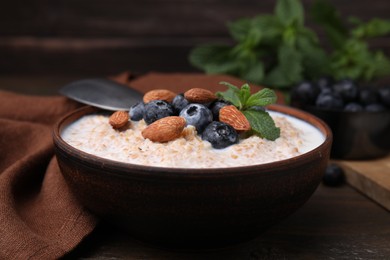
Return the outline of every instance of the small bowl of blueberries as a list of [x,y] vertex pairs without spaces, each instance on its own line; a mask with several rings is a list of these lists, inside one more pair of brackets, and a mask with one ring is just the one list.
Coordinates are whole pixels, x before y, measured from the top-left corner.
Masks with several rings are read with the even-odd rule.
[[331,157],[336,159],[355,160],[361,160],[372,159],[386,156],[390,151],[390,85],[386,86],[374,86],[359,84],[355,81],[350,79],[335,80],[330,77],[322,77],[316,81],[303,81],[292,88],[291,93],[291,106],[300,108],[320,118],[328,124],[332,131],[334,139],[331,152]]

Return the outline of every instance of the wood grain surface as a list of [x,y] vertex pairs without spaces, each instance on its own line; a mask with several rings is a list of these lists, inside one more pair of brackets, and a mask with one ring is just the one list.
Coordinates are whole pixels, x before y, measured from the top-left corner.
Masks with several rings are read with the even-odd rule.
[[186,251],[170,250],[139,242],[134,240],[131,235],[103,223],[77,248],[64,259],[168,259],[172,260],[187,259],[195,260],[199,259],[219,259],[238,260],[247,259],[251,260],[262,259],[376,259],[390,259],[390,218],[388,212],[348,186],[333,188],[320,186],[308,202],[294,214],[281,223],[260,234],[258,238],[235,246],[207,251]]
[[[17,1],[5,1],[0,9],[0,75],[61,75],[65,74],[76,75],[98,75],[126,70],[136,70],[142,72],[153,70],[164,71],[187,71],[196,70],[188,63],[188,52],[195,46],[202,43],[231,43],[226,24],[231,21],[244,17],[252,17],[258,14],[273,12],[275,1],[237,0],[172,0],[168,1],[160,0],[133,1],[119,0],[85,0],[81,1],[73,0],[19,0]],[[353,15],[365,20],[373,17],[388,18],[390,7],[388,0],[363,1],[331,0],[344,16],[342,18]],[[384,49],[386,53],[390,53],[390,37],[383,37],[371,42],[372,47]],[[306,16],[307,24],[317,30],[322,36],[322,31],[314,26],[309,16]],[[305,7],[309,8],[311,0],[303,0]]]
[[358,190],[390,211],[390,156],[373,160],[361,161],[337,161],[343,168],[345,170],[347,182]]

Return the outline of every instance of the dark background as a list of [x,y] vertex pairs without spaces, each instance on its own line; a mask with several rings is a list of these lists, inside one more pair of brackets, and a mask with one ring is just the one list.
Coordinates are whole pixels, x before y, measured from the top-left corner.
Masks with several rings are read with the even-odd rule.
[[[126,70],[139,72],[154,71],[196,71],[187,61],[189,49],[201,43],[230,41],[226,26],[227,22],[246,16],[272,12],[276,1],[264,0],[81,0],[2,0],[0,6],[0,89],[38,95],[53,95],[64,84],[84,77],[113,75]],[[117,230],[98,229],[92,237],[79,247],[69,258],[106,259],[110,258],[151,259],[203,259],[207,258],[216,259],[293,259],[389,259],[389,212],[347,185],[332,189],[322,184],[305,206],[282,223],[269,230],[256,240],[225,251],[205,252],[195,255],[165,251],[137,243],[124,233]],[[331,0],[345,16],[353,15],[365,20],[375,17],[390,19],[390,0]],[[390,56],[390,35],[371,42],[373,47],[383,49]],[[306,7],[312,1],[304,0]]]
[[[154,71],[196,71],[188,62],[188,53],[191,48],[201,43],[220,42],[231,42],[226,27],[227,22],[246,16],[250,17],[261,13],[272,12],[276,1],[260,0],[146,0],[139,1],[122,0],[15,0],[11,1],[2,1],[0,9],[0,76],[63,75],[85,76],[114,74],[126,70],[139,72]],[[375,0],[371,1],[359,0],[332,0],[344,16],[354,15],[364,20],[375,17],[390,18],[390,0]],[[388,55],[390,51],[390,37],[384,37],[371,42],[374,48],[383,48]],[[307,8],[311,1],[303,1]],[[307,17],[307,24],[311,25],[309,17]]]

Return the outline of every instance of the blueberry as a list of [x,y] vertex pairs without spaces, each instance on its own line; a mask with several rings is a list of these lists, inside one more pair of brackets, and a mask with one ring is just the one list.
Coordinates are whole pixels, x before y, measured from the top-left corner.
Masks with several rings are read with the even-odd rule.
[[150,124],[159,119],[170,116],[174,115],[174,111],[173,106],[169,103],[165,101],[161,100],[154,100],[150,102],[146,104],[145,103],[145,108],[144,119],[147,124]]
[[358,88],[354,81],[353,81],[349,79],[345,79],[337,82],[333,85],[333,92],[342,97],[343,99],[343,100],[347,102],[349,101],[353,101],[357,98],[358,94]]
[[345,178],[343,169],[339,166],[336,164],[332,163],[328,165],[326,169],[322,180],[325,185],[330,186],[338,186],[344,183]]
[[344,105],[342,98],[335,94],[331,93],[322,93],[317,97],[316,104],[317,107],[327,109],[342,109]]
[[172,102],[173,107],[175,108],[178,113],[185,107],[190,103],[186,98],[185,98],[183,93],[176,95]]
[[187,125],[194,125],[198,133],[202,132],[206,126],[212,122],[213,118],[212,112],[205,106],[201,104],[193,103],[188,105],[180,112],[180,116],[185,118],[187,123]]
[[207,141],[211,143],[212,147],[216,149],[220,149],[225,148],[233,144],[234,144],[238,143],[239,139],[238,135],[235,129],[231,126],[225,123],[217,121],[213,121],[207,126],[202,134],[202,139]]
[[334,83],[334,79],[332,77],[328,76],[324,76],[320,78],[315,82],[321,91],[327,90],[331,90]]
[[365,110],[371,112],[381,112],[386,110],[386,107],[384,105],[377,103],[372,103],[374,104],[370,104],[365,107]]
[[137,102],[137,103],[130,107],[129,114],[131,120],[135,121],[139,121],[139,120],[143,119],[144,111],[145,111],[145,107],[143,102]]
[[210,109],[212,112],[214,120],[219,120],[219,112],[222,107],[229,105],[231,105],[231,103],[227,101],[220,99],[222,100],[217,100],[213,102],[210,106]]
[[302,107],[306,105],[314,105],[316,99],[320,91],[319,87],[316,85],[308,81],[303,81],[297,85],[292,89],[291,96],[291,101],[293,105],[298,107]]
[[360,90],[359,95],[359,102],[364,105],[367,105],[377,103],[379,102],[379,96],[377,92],[373,89],[369,88],[364,88]]
[[325,88],[321,90],[319,95],[328,94],[333,94],[333,92],[332,88]]
[[378,90],[379,96],[381,103],[387,106],[388,107],[390,107],[390,87],[383,87]]
[[358,103],[354,102],[349,102],[351,103],[347,103],[344,108],[344,111],[348,111],[353,112],[363,111],[364,110],[363,106]]

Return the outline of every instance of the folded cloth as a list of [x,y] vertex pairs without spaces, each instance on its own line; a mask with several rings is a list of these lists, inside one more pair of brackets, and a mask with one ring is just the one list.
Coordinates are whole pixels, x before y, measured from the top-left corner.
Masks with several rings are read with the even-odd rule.
[[56,120],[67,112],[76,108],[80,105],[63,97],[34,97],[5,92],[0,92],[0,259],[53,259],[59,257],[73,248],[81,241],[83,237],[92,231],[96,223],[96,218],[90,214],[81,206],[77,202],[69,191],[63,178],[59,171],[56,160],[53,156],[53,148],[51,136],[52,126]]
[[[82,105],[64,97],[56,96],[47,97],[35,96],[28,96],[4,91],[0,91],[0,259],[55,259],[63,256],[74,249],[85,237],[91,233],[98,222],[98,218],[90,213],[77,201],[68,188],[60,172],[54,153],[52,141],[52,127],[59,118]],[[126,84],[142,92],[158,88],[170,89],[178,93],[194,87],[201,87],[215,91],[227,88],[218,84],[221,80],[240,85],[244,82],[233,77],[216,75],[208,76],[201,74],[193,74],[151,73],[134,78],[128,73],[124,73],[112,78],[121,83]]]

